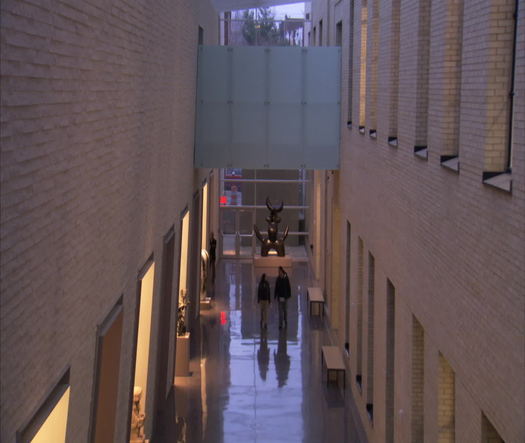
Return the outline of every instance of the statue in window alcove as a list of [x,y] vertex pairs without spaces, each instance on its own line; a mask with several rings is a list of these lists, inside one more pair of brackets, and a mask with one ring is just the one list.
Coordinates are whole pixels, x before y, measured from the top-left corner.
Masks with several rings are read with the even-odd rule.
[[265,239],[255,224],[254,226],[254,231],[257,237],[261,242],[261,256],[265,257],[268,256],[270,250],[275,250],[280,258],[285,256],[285,247],[284,242],[288,234],[289,229],[287,226],[281,239],[278,239],[278,225],[281,220],[277,213],[282,212],[284,205],[282,201],[279,208],[273,207],[268,197],[266,199],[266,204],[271,214],[265,219],[268,223],[268,234]]

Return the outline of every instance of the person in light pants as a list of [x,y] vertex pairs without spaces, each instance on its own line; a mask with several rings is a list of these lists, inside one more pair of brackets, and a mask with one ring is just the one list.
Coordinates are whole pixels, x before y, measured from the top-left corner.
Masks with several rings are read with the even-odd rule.
[[276,280],[274,298],[278,299],[279,313],[279,329],[287,326],[287,304],[288,300],[291,296],[291,288],[288,276],[283,267],[279,266],[278,276]]

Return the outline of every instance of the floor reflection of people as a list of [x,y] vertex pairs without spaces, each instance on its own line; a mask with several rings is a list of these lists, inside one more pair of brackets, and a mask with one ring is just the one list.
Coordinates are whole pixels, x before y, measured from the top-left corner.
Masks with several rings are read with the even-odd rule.
[[267,340],[267,334],[266,330],[261,330],[260,344],[259,348],[257,352],[257,357],[260,375],[262,380],[266,381],[266,378],[269,366],[269,362],[270,358],[268,345]]
[[286,330],[280,329],[279,336],[277,352],[274,351],[274,360],[276,371],[277,378],[278,382],[278,387],[282,387],[286,385],[290,368],[290,358],[287,352],[287,337]]

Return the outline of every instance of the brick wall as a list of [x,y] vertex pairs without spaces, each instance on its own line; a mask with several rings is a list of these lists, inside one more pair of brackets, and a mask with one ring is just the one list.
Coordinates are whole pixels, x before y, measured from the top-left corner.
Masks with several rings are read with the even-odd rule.
[[[193,155],[193,121],[198,25],[203,26],[207,43],[216,41],[216,15],[206,2],[178,1],[117,1],[110,4],[91,1],[68,1],[44,2],[3,0],[1,16],[2,97],[1,102],[1,269],[1,393],[2,441],[13,441],[15,432],[41,402],[64,367],[71,366],[71,392],[68,441],[87,441],[94,369],[96,330],[120,295],[124,295],[124,328],[119,390],[117,436],[121,441],[127,430],[136,294],[136,274],[153,252],[155,261],[161,259],[162,237],[174,223],[178,240],[180,211],[190,202],[194,188]],[[160,272],[154,278],[158,297]]]
[[[385,368],[386,299],[383,291],[387,277],[396,288],[395,405],[395,441],[407,441],[411,433],[411,389],[412,358],[421,358],[421,353],[412,355],[412,315],[416,316],[425,332],[423,397],[425,441],[438,441],[438,407],[439,353],[448,361],[456,382],[455,436],[462,441],[478,441],[481,437],[481,413],[485,414],[504,441],[522,441],[525,437],[523,373],[525,369],[524,307],[525,231],[525,44],[523,11],[519,11],[512,179],[512,194],[482,184],[482,172],[502,165],[506,116],[501,102],[509,80],[510,15],[515,1],[463,0],[463,19],[460,2],[423,2],[400,0],[399,90],[397,116],[392,116],[392,60],[396,46],[392,41],[392,2],[379,1],[379,39],[377,115],[377,141],[369,138],[369,114],[364,121],[366,136],[357,131],[359,111],[370,91],[360,94],[363,37],[360,33],[361,6],[366,4],[370,15],[373,1],[355,0],[353,55],[353,94],[348,93],[349,66],[350,14],[350,0],[336,3],[343,15],[343,68],[342,109],[348,109],[348,96],[352,96],[353,128],[342,127],[340,190],[342,244],[346,244],[346,220],[352,224],[351,291],[350,348],[350,378],[359,413],[370,441],[383,442],[385,415],[383,393],[384,373],[375,370],[374,391],[374,425],[370,426],[365,407],[365,396],[354,382],[359,358],[367,355],[366,339],[359,353],[359,335],[366,333],[365,310],[358,309],[363,296],[363,277],[359,267],[359,239],[363,240],[363,255],[371,251],[375,257],[376,281],[374,367]],[[418,71],[420,42],[417,37],[426,19],[429,24],[427,160],[414,155],[413,148],[418,142]],[[332,13],[333,3],[321,0],[312,2],[312,16],[314,23]],[[459,153],[459,174],[440,166],[440,156],[455,153]],[[397,123],[398,148],[388,145],[393,120]],[[338,278],[344,283],[346,270],[342,264]],[[499,114],[493,101],[501,104]]]

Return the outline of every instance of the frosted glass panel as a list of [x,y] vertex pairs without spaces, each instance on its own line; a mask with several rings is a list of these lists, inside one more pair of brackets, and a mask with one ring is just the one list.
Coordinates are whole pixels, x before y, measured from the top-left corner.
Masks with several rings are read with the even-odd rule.
[[[291,103],[300,104],[302,100],[302,51],[289,51],[288,48],[271,48],[269,72],[269,100],[272,105],[276,103]],[[283,79],[289,79],[289,81],[283,81]]]
[[293,47],[205,47],[199,49],[195,158],[195,167],[223,167],[252,169],[294,169],[307,167],[313,169],[337,169],[339,161],[340,117],[340,47],[309,48]]
[[315,47],[308,49],[308,56],[306,57],[305,82],[306,88],[305,99],[307,104],[316,103],[340,103],[340,81],[334,81],[335,76],[334,71],[340,72],[340,52],[337,48]]
[[208,102],[219,102],[226,103],[229,99],[229,87],[228,83],[230,75],[230,67],[231,63],[228,57],[228,53],[224,51],[209,51],[210,47],[199,46],[198,73],[198,99]]
[[265,101],[266,93],[266,76],[264,75],[266,67],[266,62],[264,48],[244,47],[235,47],[233,51],[232,63],[233,65],[232,90],[232,99],[235,105],[241,102],[257,103],[261,104]]

